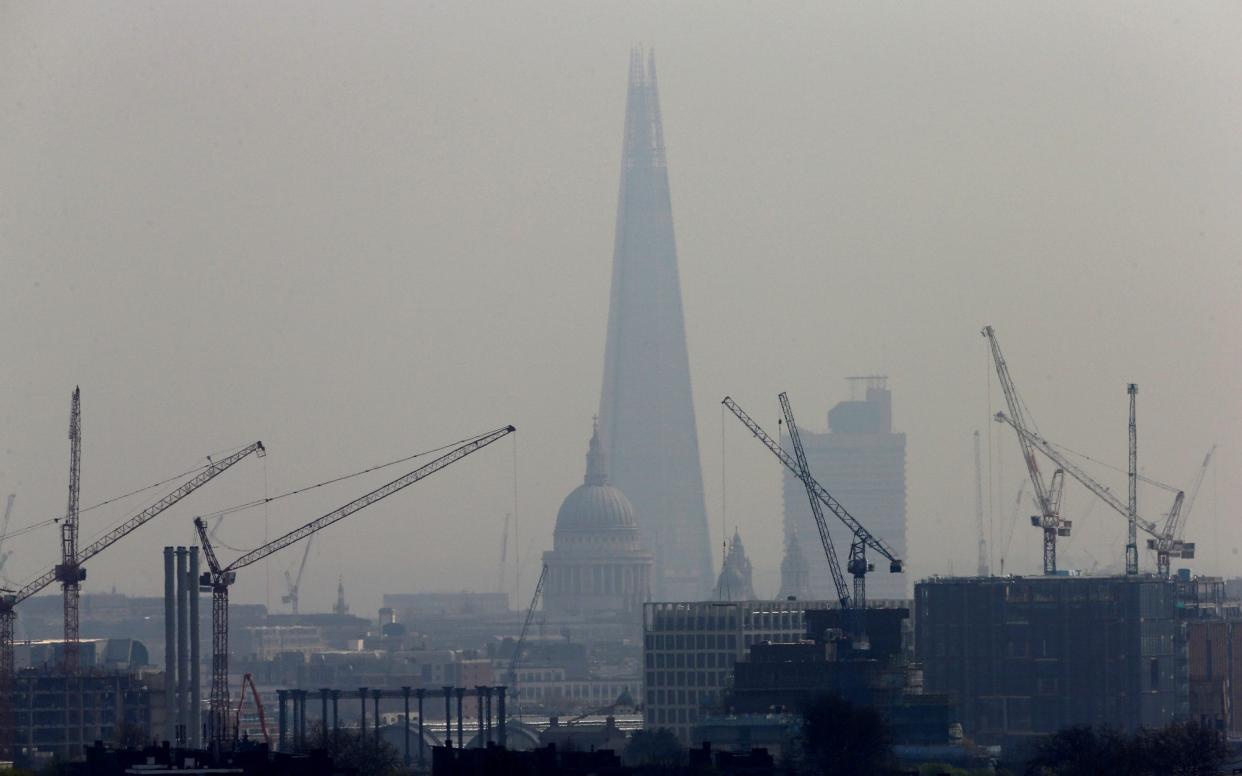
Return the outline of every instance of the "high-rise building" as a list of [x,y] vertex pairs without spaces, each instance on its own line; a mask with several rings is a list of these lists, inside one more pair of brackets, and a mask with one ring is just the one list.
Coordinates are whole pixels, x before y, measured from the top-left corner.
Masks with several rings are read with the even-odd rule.
[[696,426],[693,407],[669,189],[654,60],[634,50],[631,56],[604,374],[600,408],[601,435],[611,468],[613,484],[631,499],[644,543],[654,552],[653,593],[662,600],[702,600],[710,594],[713,575]]
[[[891,547],[901,558],[906,559],[906,505],[905,434],[893,432],[891,400],[885,377],[849,378],[854,390],[865,388],[864,398],[840,402],[828,412],[828,433],[798,428],[812,475],[868,530]],[[819,537],[803,483],[786,470],[783,485],[785,528],[786,536]],[[867,576],[868,599],[902,599],[910,596],[905,574],[889,574],[886,561],[869,556],[878,571]],[[830,571],[817,540],[813,551],[808,544],[806,551],[810,560],[808,578],[811,597],[832,600],[837,598]],[[831,537],[844,568],[852,536],[850,530],[826,512]],[[796,587],[795,580],[782,579],[782,589]]]

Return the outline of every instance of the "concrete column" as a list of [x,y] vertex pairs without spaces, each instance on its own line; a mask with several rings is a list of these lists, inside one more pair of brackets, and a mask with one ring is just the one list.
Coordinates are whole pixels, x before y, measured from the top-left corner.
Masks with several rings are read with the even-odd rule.
[[451,706],[452,686],[443,686],[442,689],[445,702],[445,715],[446,733],[445,740],[446,746],[451,746],[452,738],[452,719]]
[[339,710],[338,703],[340,695],[340,691],[335,689],[331,691],[332,711],[332,734],[334,743],[339,741]]
[[506,686],[496,686],[498,709],[498,737],[500,746],[507,747],[506,714]]
[[365,743],[366,731],[366,712],[367,690],[366,686],[359,688],[360,708],[360,740]]
[[174,558],[174,548],[167,545],[164,549],[165,615],[165,673],[164,682],[165,704],[165,721],[163,739],[172,743],[175,737],[176,709],[176,608]]
[[298,707],[298,748],[299,752],[304,752],[306,748],[306,702],[307,694],[306,690],[298,689],[295,696]]
[[326,748],[329,740],[329,696],[330,692],[328,688],[322,688],[319,690],[321,698],[321,737],[320,746]]
[[189,721],[190,733],[189,738],[191,747],[197,748],[202,746],[201,691],[201,680],[200,673],[201,661],[200,650],[201,644],[199,610],[199,548],[195,546],[189,548],[189,563],[187,585],[189,600],[189,628],[190,704]]
[[484,692],[485,712],[484,710],[485,726],[485,743],[492,743],[492,718],[491,687],[485,687]]
[[478,740],[480,747],[485,747],[485,738],[483,734],[483,719],[484,715],[483,702],[483,686],[475,686],[477,712],[478,728],[479,733]]
[[409,686],[402,686],[403,708],[403,728],[404,740],[403,763],[408,769],[410,763],[410,744],[409,739],[410,717],[410,704],[409,704],[411,689]]
[[379,704],[382,694],[382,690],[376,689],[372,691],[373,700],[374,722],[374,742],[378,748],[380,739],[380,732],[381,722],[379,710]]
[[465,692],[465,687],[456,687],[457,707],[457,744],[459,749],[464,746],[463,733],[463,704]]
[[420,768],[424,766],[424,724],[423,720],[424,712],[424,702],[425,690],[420,688],[415,691],[418,705],[418,746],[419,752],[418,761]]
[[286,751],[287,729],[286,704],[287,700],[287,690],[277,690],[278,700],[278,730],[277,751]]
[[188,620],[188,610],[189,594],[185,583],[187,572],[187,549],[183,545],[175,549],[177,590],[177,709],[178,743],[183,743],[185,738],[185,727],[189,721]]

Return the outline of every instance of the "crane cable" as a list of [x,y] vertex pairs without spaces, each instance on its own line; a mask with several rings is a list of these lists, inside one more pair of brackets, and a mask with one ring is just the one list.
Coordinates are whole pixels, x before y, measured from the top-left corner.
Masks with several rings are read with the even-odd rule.
[[[213,465],[211,461],[212,455],[207,456],[208,463],[197,466],[147,486],[105,500],[79,510],[79,514],[100,508],[164,485],[177,480],[183,479],[189,475]],[[0,541],[5,541],[43,527],[57,523],[63,519],[64,515],[58,516],[27,525],[4,534],[0,537]],[[215,456],[226,456],[243,447],[239,446],[225,451],[216,453]]]

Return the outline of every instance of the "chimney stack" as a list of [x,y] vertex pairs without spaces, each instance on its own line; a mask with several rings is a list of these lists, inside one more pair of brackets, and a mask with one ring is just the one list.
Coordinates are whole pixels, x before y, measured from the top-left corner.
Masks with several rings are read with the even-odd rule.
[[164,549],[165,615],[165,675],[164,679],[165,713],[164,740],[169,743],[175,738],[175,696],[176,644],[175,637],[176,607],[174,565],[174,548],[167,545]]

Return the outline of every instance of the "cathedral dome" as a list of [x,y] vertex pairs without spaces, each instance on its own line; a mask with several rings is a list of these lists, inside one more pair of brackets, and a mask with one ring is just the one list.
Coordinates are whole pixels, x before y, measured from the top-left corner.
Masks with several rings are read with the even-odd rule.
[[608,484],[603,455],[596,430],[592,437],[587,457],[587,471],[583,484],[579,486],[566,497],[558,511],[555,532],[578,531],[637,530],[633,506],[625,495],[618,489]]

